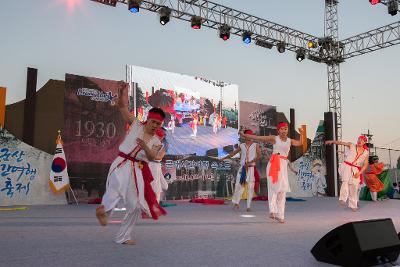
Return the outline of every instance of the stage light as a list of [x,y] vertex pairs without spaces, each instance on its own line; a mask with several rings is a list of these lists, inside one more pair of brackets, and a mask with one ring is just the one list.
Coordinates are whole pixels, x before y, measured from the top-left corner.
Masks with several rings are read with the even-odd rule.
[[128,10],[133,13],[135,13],[139,12],[140,5],[142,1],[143,0],[130,0],[128,3]]
[[297,61],[301,62],[302,61],[305,59],[305,53],[304,49],[298,49],[296,52],[296,57]]
[[202,22],[202,18],[199,16],[193,16],[191,20],[191,27],[194,29],[200,29],[201,27]]
[[160,16],[160,22],[163,26],[164,25],[168,23],[170,19],[171,9],[165,6],[161,7],[161,8],[159,12]]
[[390,0],[387,4],[388,8],[388,12],[391,16],[395,16],[397,13],[399,8],[397,0]]
[[219,29],[219,37],[225,41],[227,41],[230,37],[230,28],[229,26],[224,24],[225,25],[220,26]]
[[243,33],[242,38],[243,42],[246,44],[250,44],[252,40],[251,37],[252,33],[247,31]]
[[381,2],[381,0],[369,0],[369,2],[373,5],[375,5]]
[[311,40],[307,42],[307,47],[310,48],[308,49],[315,48],[317,47],[317,43],[313,41],[312,42]]
[[276,46],[279,53],[284,53],[285,51],[285,45],[286,47],[285,43],[281,42],[276,45]]

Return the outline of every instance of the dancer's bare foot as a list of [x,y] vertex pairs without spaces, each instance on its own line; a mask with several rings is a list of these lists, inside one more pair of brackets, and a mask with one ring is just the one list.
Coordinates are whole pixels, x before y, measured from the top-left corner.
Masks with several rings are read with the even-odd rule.
[[106,212],[105,211],[104,205],[100,205],[100,206],[96,208],[96,216],[101,226],[106,226],[108,222],[108,216]]
[[234,212],[235,211],[239,211],[240,207],[239,204],[234,204],[233,207]]
[[276,218],[276,219],[278,222],[283,224],[284,222],[285,224],[285,220],[284,219]]
[[247,212],[251,212],[252,211],[251,208],[247,208],[246,211]]
[[122,243],[124,245],[136,245],[136,241],[132,240],[128,240]]
[[339,200],[339,204],[342,206],[345,206],[346,204],[346,202],[342,200]]
[[269,218],[274,219],[275,219],[275,214],[274,213],[270,213],[269,216]]
[[354,212],[357,212],[359,210],[356,208],[352,208],[350,209]]

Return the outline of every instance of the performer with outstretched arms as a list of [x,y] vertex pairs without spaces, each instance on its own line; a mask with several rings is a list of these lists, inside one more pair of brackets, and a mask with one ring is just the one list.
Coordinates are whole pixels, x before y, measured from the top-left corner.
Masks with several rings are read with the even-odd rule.
[[[261,158],[261,150],[258,144],[247,138],[244,143],[241,143],[237,149],[233,151],[230,154],[220,159],[223,160],[234,157],[239,152],[241,156],[240,161],[240,167],[237,176],[235,186],[235,191],[233,196],[232,201],[234,205],[234,210],[239,210],[239,205],[246,183],[248,187],[247,200],[247,212],[251,212],[251,204],[254,192],[254,190],[258,191],[259,183],[259,175],[256,166],[256,161]],[[252,134],[254,133],[250,130],[243,131],[247,134]]]
[[364,136],[359,136],[358,140],[356,145],[352,144],[354,143],[331,140],[326,141],[325,144],[329,145],[334,144],[338,145],[342,145],[348,148],[347,152],[345,154],[345,158],[344,162],[340,164],[339,170],[339,174],[341,178],[342,184],[341,184],[339,201],[341,205],[345,206],[348,199],[349,203],[348,205],[353,211],[357,211],[358,207],[358,190],[359,184],[363,184],[363,177],[362,173],[368,168],[368,160],[369,154],[367,145],[366,144],[368,139]]
[[303,146],[302,141],[303,129],[299,128],[300,136],[301,134],[300,140],[290,139],[288,136],[288,124],[284,122],[280,122],[277,127],[278,135],[258,136],[241,133],[240,134],[243,138],[259,141],[273,143],[273,153],[268,164],[267,169],[268,199],[269,204],[270,218],[275,219],[281,223],[285,223],[284,216],[286,197],[286,193],[290,192],[290,188],[288,178],[288,157],[291,146]]
[[[115,239],[116,243],[131,245],[137,244],[132,238],[131,234],[136,222],[142,211],[156,220],[161,215],[167,214],[157,201],[156,197],[151,185],[153,178],[147,162],[157,159],[158,150],[156,148],[161,145],[159,138],[155,136],[156,130],[161,127],[165,117],[165,113],[160,108],[151,108],[148,114],[146,123],[141,123],[129,113],[120,96],[118,103],[122,115],[125,121],[129,122],[131,126],[124,139],[119,147],[119,153],[117,157],[111,165],[107,179],[106,191],[102,199],[102,203],[96,210],[96,215],[101,225],[106,226],[114,208],[123,205],[126,209],[126,214],[124,218],[119,231]],[[119,96],[123,95],[119,92]]]

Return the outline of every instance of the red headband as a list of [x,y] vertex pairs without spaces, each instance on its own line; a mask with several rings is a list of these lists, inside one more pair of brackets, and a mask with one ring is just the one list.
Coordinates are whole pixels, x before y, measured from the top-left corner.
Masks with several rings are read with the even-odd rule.
[[153,112],[149,112],[147,118],[147,120],[151,119],[160,121],[161,122],[165,121],[164,120],[164,119],[159,113]]
[[159,138],[164,138],[165,137],[165,133],[163,129],[162,128],[158,128],[155,133]]
[[[364,141],[366,143],[367,143],[367,137],[362,135],[361,136],[360,135],[358,139],[360,139]],[[368,145],[367,144],[364,144],[363,148],[366,150],[368,150]]]
[[284,127],[288,127],[288,123],[284,122],[280,122],[277,127],[277,131],[278,130]]
[[244,133],[245,134],[253,135],[254,134],[252,130],[245,130]]
[[364,140],[362,141],[367,142],[367,137],[362,135],[358,137],[360,138],[358,139]]

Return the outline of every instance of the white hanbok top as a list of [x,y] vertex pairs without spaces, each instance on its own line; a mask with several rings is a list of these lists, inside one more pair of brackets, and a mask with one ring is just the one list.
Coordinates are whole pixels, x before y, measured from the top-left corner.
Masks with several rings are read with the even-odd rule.
[[354,167],[349,165],[345,163],[346,162],[348,162],[354,165],[361,167],[363,166],[366,159],[369,155],[368,149],[364,149],[363,153],[359,154],[357,153],[357,149],[356,145],[352,144],[350,144],[350,148],[346,151],[345,155],[345,162],[340,164],[339,170],[339,174],[343,182],[348,182],[351,184],[356,184],[360,183],[360,182],[359,178],[354,178],[354,174],[358,172],[359,171],[357,167]]
[[[269,175],[270,162],[268,163],[267,168],[267,176],[268,190],[273,193],[284,192],[290,192],[290,188],[288,178],[288,160],[281,158],[280,161],[280,170],[277,183],[272,183],[272,179]],[[275,136],[275,144],[273,144],[273,154],[278,154],[284,157],[288,157],[291,145],[291,139],[288,137],[286,141],[282,141],[279,136]]]
[[[248,148],[245,143],[243,143],[239,145],[241,158],[240,156],[240,166],[236,179],[236,183],[239,183],[240,181],[241,172],[243,167],[246,163],[247,162],[253,161],[257,156],[257,145],[256,143],[252,143]],[[255,180],[254,168],[248,168],[246,171],[246,182],[254,182]],[[255,167],[255,162],[254,165]]]
[[[117,179],[117,183],[118,187],[112,190],[119,192],[118,194],[122,197],[122,204],[129,209],[134,209],[137,205],[150,216],[149,208],[144,196],[144,182],[141,169],[138,162],[133,162],[122,157],[118,156],[111,165],[107,180],[107,187],[110,179]],[[142,161],[149,162],[144,150],[141,150],[137,143],[137,138],[143,138],[144,130],[144,125],[139,122],[136,119],[132,124],[129,131],[119,147],[120,152]],[[153,136],[147,143],[150,148],[154,148],[162,144],[157,136]],[[136,174],[136,182],[134,178]]]

